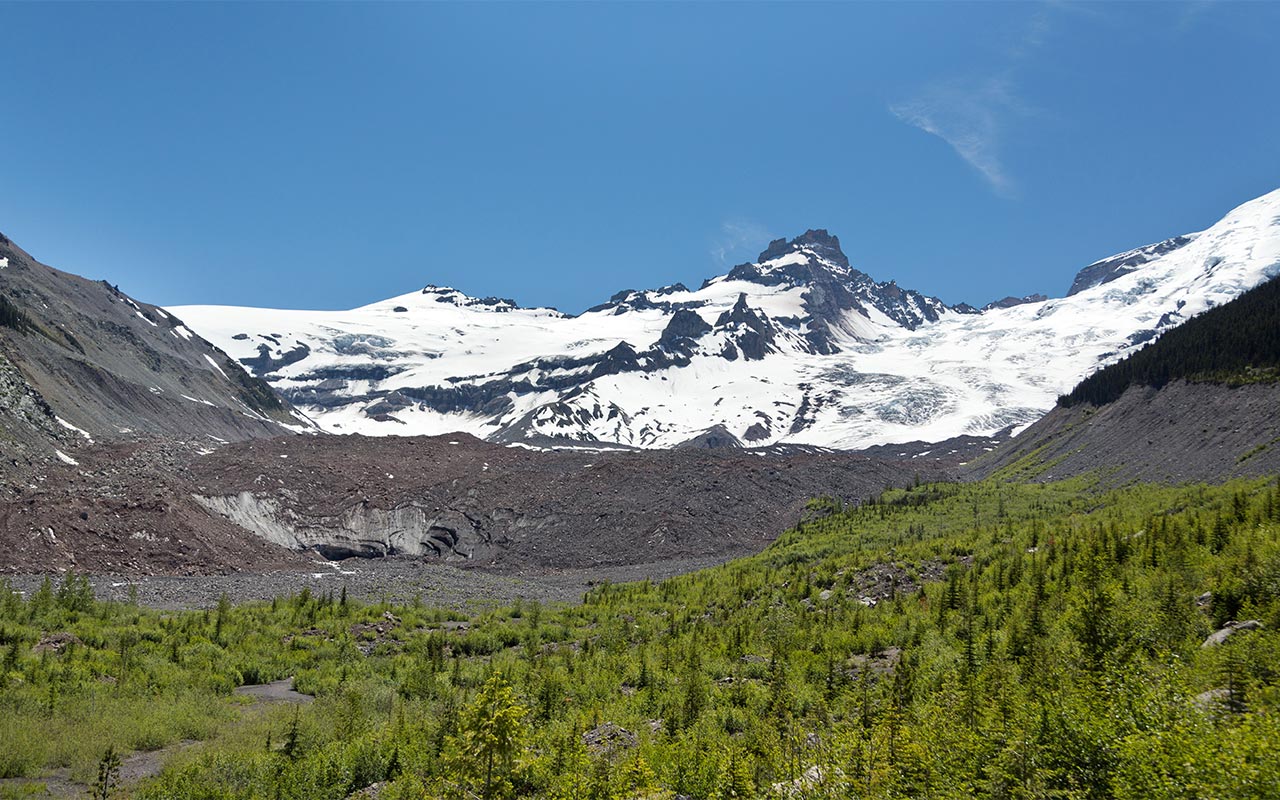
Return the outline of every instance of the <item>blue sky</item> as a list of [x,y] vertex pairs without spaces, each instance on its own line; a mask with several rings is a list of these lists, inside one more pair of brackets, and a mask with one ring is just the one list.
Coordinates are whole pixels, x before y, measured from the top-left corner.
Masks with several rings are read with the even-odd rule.
[[955,303],[1038,291],[1060,296],[1079,267],[1114,252],[1208,226],[1233,206],[1280,186],[1280,4],[1262,3],[535,4],[9,4],[0,7],[0,229],[47,264],[112,282],[147,302],[333,308],[357,306],[433,283],[577,312],[621,289],[696,282],[756,256],[769,240],[822,226],[839,235],[854,266]]

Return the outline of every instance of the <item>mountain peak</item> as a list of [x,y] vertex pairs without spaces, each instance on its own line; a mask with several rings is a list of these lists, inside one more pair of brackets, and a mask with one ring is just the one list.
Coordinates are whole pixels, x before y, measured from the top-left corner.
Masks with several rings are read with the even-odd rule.
[[826,229],[809,229],[799,236],[789,241],[781,238],[771,241],[767,248],[758,256],[757,263],[763,263],[779,259],[793,253],[804,250],[810,250],[820,257],[847,268],[850,264],[841,249],[838,237],[830,234]]
[[[788,283],[795,285],[811,285],[816,282],[847,279],[853,272],[836,236],[831,235],[824,229],[811,229],[791,240],[781,238],[771,241],[767,248],[758,256],[757,261],[736,265],[724,278],[730,280],[743,280],[765,285]],[[709,279],[703,286],[707,285],[719,279]]]

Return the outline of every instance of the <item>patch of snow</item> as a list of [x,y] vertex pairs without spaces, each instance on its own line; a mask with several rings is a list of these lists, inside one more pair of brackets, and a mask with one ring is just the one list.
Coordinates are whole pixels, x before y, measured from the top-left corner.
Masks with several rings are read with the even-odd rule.
[[203,354],[203,356],[208,363],[223,376],[224,379],[230,379],[225,372],[212,357],[207,354]]
[[70,423],[61,417],[55,416],[55,421],[62,427],[77,433],[89,442],[94,443],[91,435],[87,432]]
[[72,466],[78,466],[79,462],[70,456],[64,453],[60,450],[55,449],[55,454],[60,461]]
[[305,425],[288,423],[277,420],[270,420],[280,427],[293,433],[300,434],[305,434],[316,435],[321,432],[313,425],[309,424]]

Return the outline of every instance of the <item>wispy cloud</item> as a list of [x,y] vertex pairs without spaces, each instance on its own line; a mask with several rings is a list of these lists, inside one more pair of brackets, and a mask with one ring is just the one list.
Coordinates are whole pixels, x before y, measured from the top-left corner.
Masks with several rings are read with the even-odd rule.
[[890,110],[898,119],[946,141],[959,156],[977,170],[1001,196],[1014,196],[1016,187],[1001,161],[1000,154],[1006,120],[1011,113],[1022,113],[1024,108],[1005,79],[993,78],[979,81],[952,80],[929,87],[911,100],[890,106]]
[[717,263],[724,265],[743,256],[754,256],[771,238],[767,229],[761,224],[748,220],[737,219],[724,221],[717,235],[712,240],[710,254]]
[[965,161],[978,171],[997,194],[1007,197],[1017,196],[1017,185],[1002,161],[1002,149],[1011,121],[1031,111],[1018,95],[1014,78],[1020,67],[1045,45],[1053,31],[1054,15],[1060,11],[1074,12],[1077,8],[1072,4],[1050,0],[1039,5],[1023,26],[1010,37],[1004,55],[1005,65],[995,74],[946,79],[929,85],[905,101],[891,104],[889,109],[899,120],[942,139]]
[[1051,14],[1056,8],[1060,8],[1063,4],[1047,3],[1038,8],[1019,35],[1014,37],[1008,51],[1009,56],[1015,63],[1030,56],[1044,44],[1052,29],[1051,20]]

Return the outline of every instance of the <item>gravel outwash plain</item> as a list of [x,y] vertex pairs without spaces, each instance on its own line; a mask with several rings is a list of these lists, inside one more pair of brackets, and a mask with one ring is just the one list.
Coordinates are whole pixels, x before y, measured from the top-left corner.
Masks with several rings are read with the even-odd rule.
[[[233,603],[265,601],[310,589],[311,594],[347,591],[349,597],[363,602],[422,603],[428,606],[467,612],[521,600],[548,603],[579,603],[586,590],[602,581],[624,582],[648,579],[656,581],[724,563],[724,558],[684,559],[651,564],[505,574],[415,558],[391,557],[379,559],[350,559],[339,562],[315,562],[313,571],[236,572],[222,575],[145,575],[139,576],[89,575],[97,598],[125,602],[135,598],[140,605],[169,610],[214,608],[224,592]],[[30,573],[5,576],[15,590],[29,594],[37,590],[47,575]],[[55,589],[64,575],[49,575]]]

